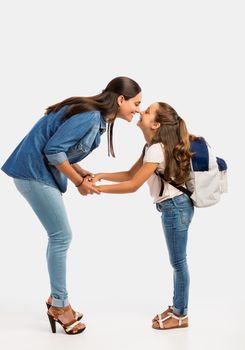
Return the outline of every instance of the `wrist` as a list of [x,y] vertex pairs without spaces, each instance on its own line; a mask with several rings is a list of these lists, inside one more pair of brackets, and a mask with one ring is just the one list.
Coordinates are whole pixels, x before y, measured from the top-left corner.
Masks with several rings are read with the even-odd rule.
[[103,180],[103,175],[105,174],[101,173],[97,173],[93,176],[96,177],[97,181],[99,181]]
[[76,184],[75,185],[76,188],[78,188],[83,184],[84,178],[83,176],[81,181],[80,179],[80,182]]
[[80,175],[83,177],[85,177],[90,173],[84,170],[83,169],[80,173]]

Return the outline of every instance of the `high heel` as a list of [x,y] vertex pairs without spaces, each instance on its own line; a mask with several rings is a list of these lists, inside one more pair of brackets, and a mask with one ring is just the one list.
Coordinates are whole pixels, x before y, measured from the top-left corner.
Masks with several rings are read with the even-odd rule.
[[52,331],[52,333],[56,333],[56,322],[53,317],[54,316],[52,316],[49,314],[47,314],[49,319],[50,324]]
[[[79,321],[82,319],[83,315],[82,313],[75,311],[72,309],[73,315],[76,320]],[[46,302],[47,309],[49,310],[49,309],[52,305],[48,302]]]
[[62,315],[66,312],[70,310],[72,311],[72,309],[70,305],[66,306],[68,307],[60,308],[52,307],[50,310],[50,307],[47,313],[49,320],[52,332],[52,333],[56,333],[56,322],[58,322],[63,328],[66,333],[66,334],[71,335],[78,334],[84,331],[86,327],[82,328],[77,328],[76,326],[81,323],[74,318],[73,320],[67,323],[63,323],[58,317]]

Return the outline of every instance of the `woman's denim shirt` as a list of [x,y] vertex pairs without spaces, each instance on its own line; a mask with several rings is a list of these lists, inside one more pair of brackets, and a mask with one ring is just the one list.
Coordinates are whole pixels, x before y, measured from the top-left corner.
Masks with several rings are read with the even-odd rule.
[[62,119],[67,108],[66,105],[57,112],[52,112],[40,119],[13,152],[2,167],[2,170],[9,176],[16,178],[40,181],[48,185],[58,188],[61,192],[65,192],[67,188],[67,179],[65,175],[59,171],[55,166],[62,163],[67,160],[72,164],[82,160],[100,144],[100,135],[106,131],[106,123],[103,117],[99,111],[90,111],[77,114],[64,121]]

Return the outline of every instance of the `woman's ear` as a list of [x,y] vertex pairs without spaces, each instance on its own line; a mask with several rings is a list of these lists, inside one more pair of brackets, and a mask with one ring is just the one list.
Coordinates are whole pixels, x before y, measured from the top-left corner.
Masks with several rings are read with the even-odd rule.
[[118,106],[121,106],[125,99],[123,95],[119,95],[121,96],[118,96],[117,100]]
[[153,122],[152,127],[152,129],[156,130],[156,129],[160,128],[160,125],[162,125],[158,122]]

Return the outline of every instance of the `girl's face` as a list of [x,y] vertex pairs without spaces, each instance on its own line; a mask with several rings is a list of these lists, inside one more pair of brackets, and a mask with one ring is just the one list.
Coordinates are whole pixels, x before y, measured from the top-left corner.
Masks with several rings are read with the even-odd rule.
[[154,130],[159,127],[159,123],[155,122],[155,118],[156,112],[158,108],[158,103],[152,103],[145,111],[141,111],[140,114],[140,118],[138,122],[137,121],[137,126],[138,126],[143,130]]
[[118,117],[125,120],[129,122],[131,122],[135,113],[139,113],[140,111],[139,106],[141,102],[142,95],[141,92],[134,97],[127,100],[126,101],[123,95],[119,96],[118,99],[119,110],[117,116]]

